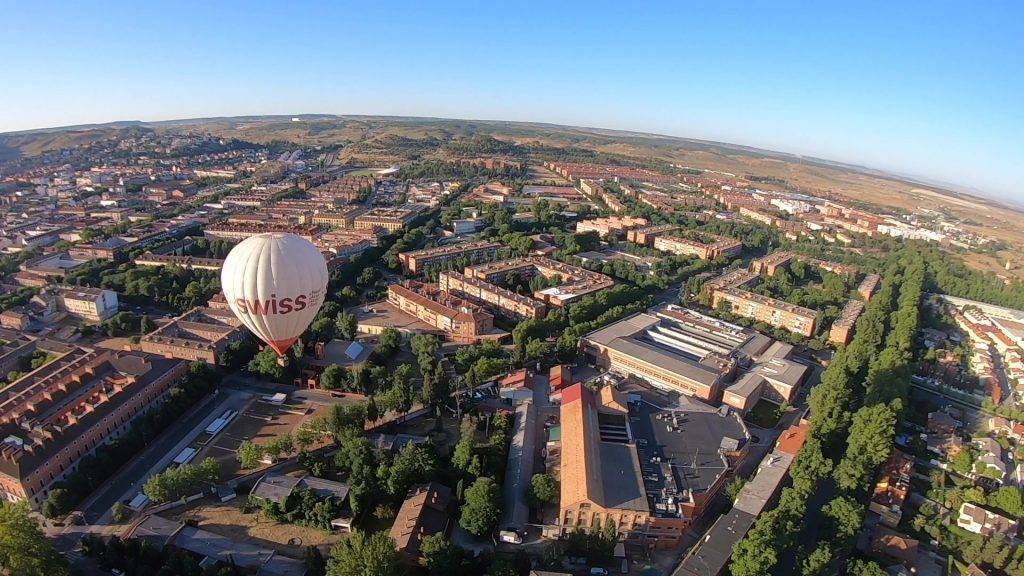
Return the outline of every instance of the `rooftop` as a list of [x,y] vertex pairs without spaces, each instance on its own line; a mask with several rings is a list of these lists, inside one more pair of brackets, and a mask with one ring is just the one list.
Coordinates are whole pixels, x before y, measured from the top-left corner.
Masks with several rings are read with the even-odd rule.
[[665,305],[653,311],[635,314],[584,336],[585,340],[614,350],[679,374],[706,385],[712,385],[728,370],[734,358],[745,354],[744,346],[758,339],[753,332],[675,305]]
[[738,451],[751,439],[741,419],[731,411],[721,411],[700,403],[669,409],[631,398],[608,386],[602,389],[600,398],[580,383],[563,391],[561,411],[561,499],[563,507],[589,500],[603,507],[648,512],[655,516],[678,517],[684,513],[681,506],[712,489],[730,468],[725,454]]
[[403,503],[389,533],[397,550],[408,558],[415,558],[419,556],[420,545],[423,537],[430,534],[444,533],[449,523],[452,494],[450,488],[435,482],[425,485],[414,486]]
[[497,242],[485,241],[474,241],[427,248],[400,253],[400,257],[411,258],[423,258],[436,257],[445,255],[460,254],[471,251],[495,249],[499,248],[503,245]]

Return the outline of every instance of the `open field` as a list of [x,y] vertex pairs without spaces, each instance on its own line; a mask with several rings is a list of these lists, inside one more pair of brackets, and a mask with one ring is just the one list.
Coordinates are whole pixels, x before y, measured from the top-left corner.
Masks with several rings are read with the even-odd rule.
[[318,546],[326,554],[333,545],[345,536],[344,534],[328,532],[320,529],[292,524],[281,523],[263,518],[257,513],[246,513],[242,510],[246,499],[240,496],[234,500],[224,503],[212,502],[208,499],[199,500],[189,506],[166,513],[169,518],[180,521],[190,520],[196,522],[199,528],[239,541],[247,541],[257,545],[273,549],[280,554],[298,559],[303,559],[306,546]]
[[573,184],[560,175],[548,169],[541,165],[532,165],[528,167],[528,174],[527,178],[529,182],[544,183],[552,183],[556,185],[568,186]]

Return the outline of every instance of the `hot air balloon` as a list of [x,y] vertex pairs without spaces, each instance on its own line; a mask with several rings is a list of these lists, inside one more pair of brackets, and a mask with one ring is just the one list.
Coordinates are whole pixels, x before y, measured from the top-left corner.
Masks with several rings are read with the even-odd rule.
[[232,249],[222,266],[221,285],[230,308],[241,322],[282,357],[312,321],[324,301],[328,279],[328,273],[324,257],[314,245],[298,236],[286,233],[264,233],[247,238]]

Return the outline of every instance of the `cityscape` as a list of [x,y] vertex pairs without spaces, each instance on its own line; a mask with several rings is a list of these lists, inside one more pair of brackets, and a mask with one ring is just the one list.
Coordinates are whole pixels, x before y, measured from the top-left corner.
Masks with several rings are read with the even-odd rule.
[[[129,120],[111,108],[109,121],[31,130],[0,120],[0,265],[0,576],[610,576],[1024,576],[1024,210],[1014,197],[851,163],[702,139],[535,121],[450,119],[430,114],[280,113]],[[294,46],[294,56],[312,58],[311,46]]]

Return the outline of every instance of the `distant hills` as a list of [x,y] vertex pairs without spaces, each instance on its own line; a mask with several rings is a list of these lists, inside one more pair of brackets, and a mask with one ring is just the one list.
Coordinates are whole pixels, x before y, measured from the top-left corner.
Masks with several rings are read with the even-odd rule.
[[[844,190],[827,173],[818,174],[821,178],[807,178],[806,169],[820,168],[876,178],[928,189],[937,193],[976,202],[1008,205],[999,200],[987,199],[981,191],[912,175],[898,174],[859,165],[735,144],[630,131],[526,122],[434,118],[315,114],[194,118],[147,122],[131,120],[0,133],[0,160],[36,155],[52,150],[79,145],[115,136],[117,131],[132,129],[165,131],[206,132],[264,143],[279,139],[306,145],[349,144],[364,141],[374,141],[388,135],[412,139],[436,139],[442,142],[484,134],[521,143],[533,140],[553,145],[573,146],[628,156],[647,156],[679,164],[734,173],[739,177],[747,174],[768,175],[806,186]],[[793,170],[793,166],[803,166],[805,170]]]

